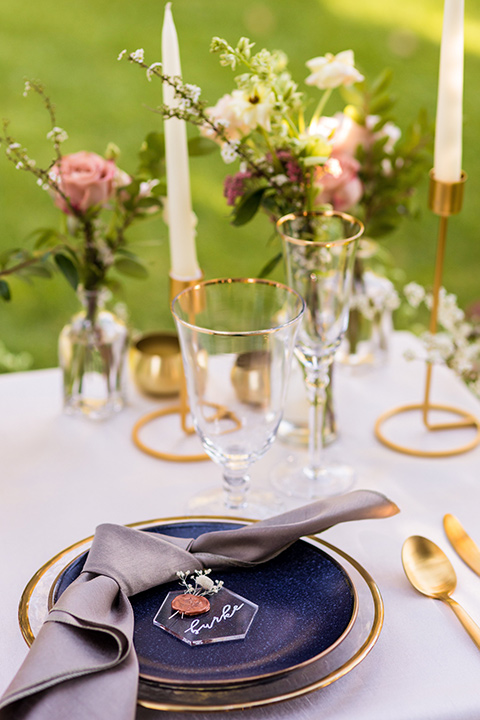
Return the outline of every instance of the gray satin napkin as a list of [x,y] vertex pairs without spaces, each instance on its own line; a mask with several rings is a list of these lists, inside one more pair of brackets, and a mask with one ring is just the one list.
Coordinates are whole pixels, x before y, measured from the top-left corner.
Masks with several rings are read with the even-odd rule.
[[342,496],[321,500],[254,524],[227,531],[210,532],[193,539],[174,538],[115,525],[106,524],[98,526],[83,572],[64,592],[48,615],[24,662],[0,702],[0,720],[108,720],[132,720],[135,716],[138,681],[138,663],[133,644],[133,612],[128,597],[152,587],[175,580],[177,570],[213,569],[254,566],[275,557],[302,536],[317,533],[341,522],[363,519],[389,517],[399,512],[398,507],[381,494],[361,489]]

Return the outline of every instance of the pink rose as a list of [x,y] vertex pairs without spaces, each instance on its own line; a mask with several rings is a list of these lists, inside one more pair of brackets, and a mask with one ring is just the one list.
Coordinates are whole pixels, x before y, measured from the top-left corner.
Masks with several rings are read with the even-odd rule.
[[350,209],[359,202],[363,194],[363,186],[357,174],[360,166],[356,159],[347,154],[338,154],[334,151],[322,171],[321,175],[315,184],[320,187],[320,192],[316,198],[316,203],[320,204],[327,203],[331,204],[335,210],[341,211],[345,211]]
[[355,156],[357,150],[359,146],[369,148],[374,140],[370,131],[365,127],[357,123],[350,117],[341,113],[337,113],[334,117],[337,123],[333,137],[333,148],[334,152]]
[[[51,172],[51,176],[65,195],[69,198],[72,207],[83,213],[92,206],[105,205],[115,192],[115,181],[117,169],[114,161],[106,159],[92,152],[81,151],[77,153],[64,156],[59,163],[55,164]],[[55,203],[64,213],[71,214],[71,209],[60,194],[56,193],[55,198]]]

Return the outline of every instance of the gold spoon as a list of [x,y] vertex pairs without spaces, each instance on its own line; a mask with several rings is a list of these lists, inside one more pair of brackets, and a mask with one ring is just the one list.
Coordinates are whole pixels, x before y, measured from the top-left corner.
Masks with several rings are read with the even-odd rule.
[[456,575],[454,569],[449,560],[440,548],[431,541],[421,536],[410,536],[405,542],[402,549],[402,562],[407,577],[415,589],[426,596],[443,601],[450,606],[476,645],[480,650],[480,629],[464,609],[450,596],[456,586]]

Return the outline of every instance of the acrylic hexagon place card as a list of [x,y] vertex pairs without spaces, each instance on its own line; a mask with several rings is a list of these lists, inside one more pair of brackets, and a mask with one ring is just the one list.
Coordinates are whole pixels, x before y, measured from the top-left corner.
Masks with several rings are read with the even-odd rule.
[[153,623],[182,641],[192,646],[225,641],[244,639],[249,629],[258,609],[257,605],[223,587],[221,591],[209,598],[209,609],[198,608],[196,615],[188,615],[188,602],[183,607],[187,608],[183,612],[172,607],[172,602],[179,598],[197,598],[199,596],[184,594],[182,590],[169,592],[154,618]]

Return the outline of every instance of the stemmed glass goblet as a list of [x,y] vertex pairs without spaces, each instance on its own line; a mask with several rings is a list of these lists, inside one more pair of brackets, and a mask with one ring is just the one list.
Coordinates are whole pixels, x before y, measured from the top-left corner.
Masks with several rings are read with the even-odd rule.
[[285,285],[267,280],[227,278],[201,282],[181,292],[172,302],[172,310],[176,324],[181,348],[192,421],[207,454],[223,468],[223,491],[193,497],[189,510],[216,514],[247,513],[253,517],[264,517],[273,511],[265,497],[257,497],[250,490],[249,467],[263,455],[273,442],[282,416],[288,378],[294,350],[297,330],[304,311],[304,302],[299,294]]
[[309,403],[309,427],[308,460],[306,464],[294,460],[294,468],[288,463],[274,471],[273,480],[275,487],[288,495],[309,499],[342,493],[350,487],[353,481],[353,471],[349,466],[341,465],[324,466],[322,459],[322,436],[327,385],[329,381],[329,370],[348,325],[350,296],[352,287],[353,267],[358,240],[364,231],[362,223],[348,214],[332,211],[289,214],[278,220],[277,226],[283,242],[283,250],[288,284],[302,295],[307,305],[297,339],[295,354],[302,367]]

